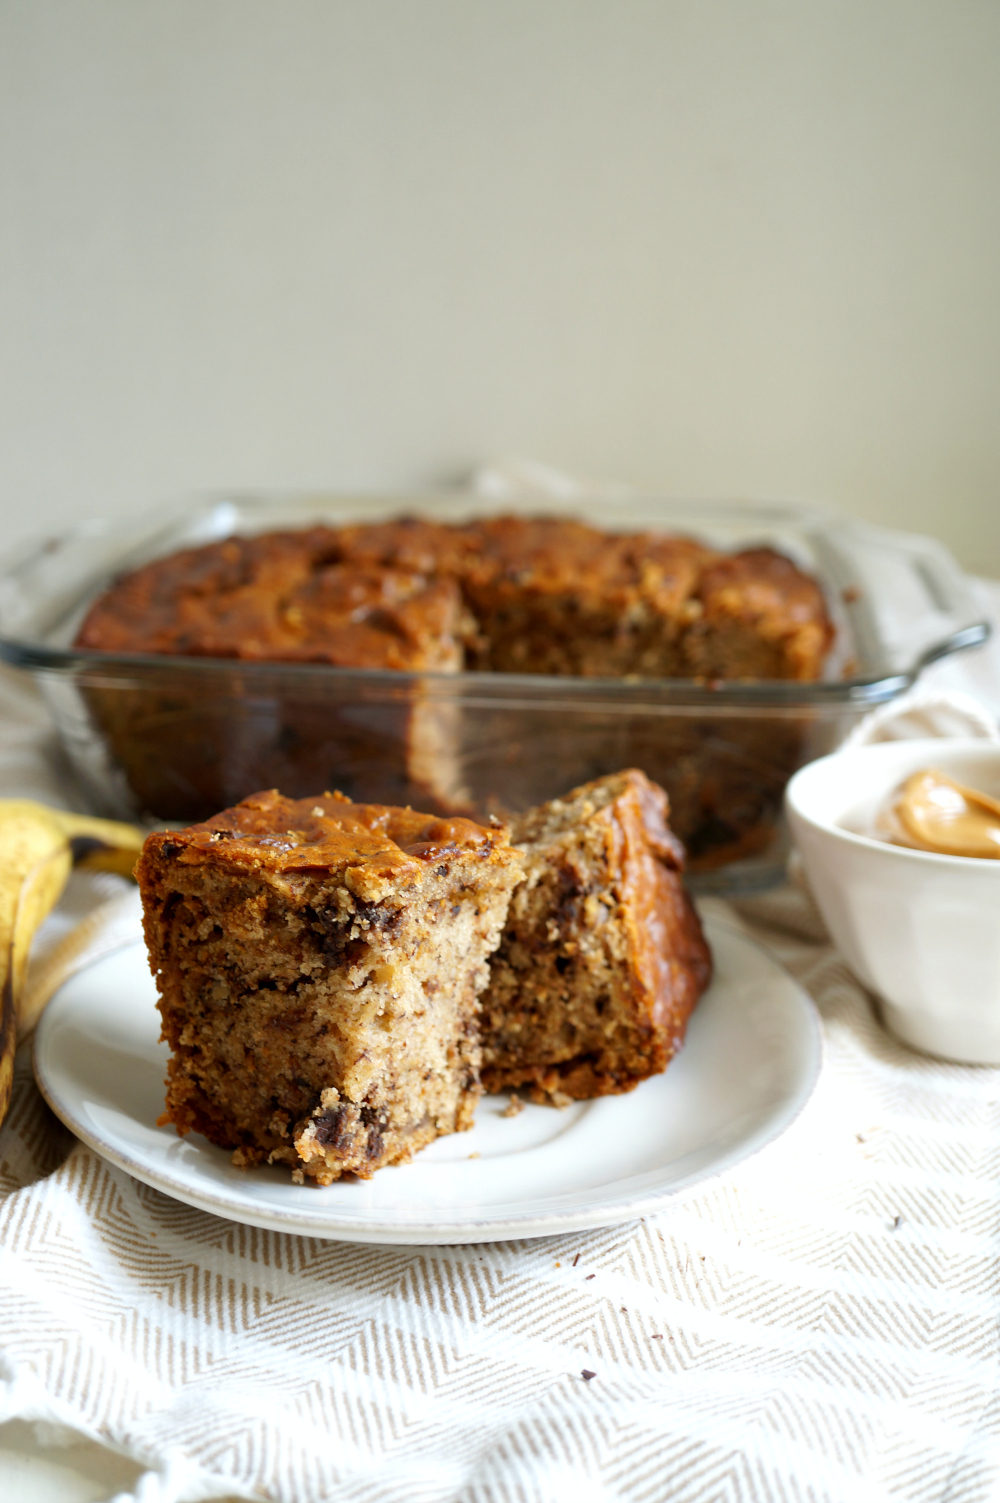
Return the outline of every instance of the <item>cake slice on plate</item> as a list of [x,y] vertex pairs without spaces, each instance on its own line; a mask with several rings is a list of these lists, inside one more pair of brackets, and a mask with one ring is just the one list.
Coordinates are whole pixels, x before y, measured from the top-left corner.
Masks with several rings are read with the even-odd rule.
[[234,1150],[235,1163],[284,1162],[302,1177],[326,1184],[349,1172],[364,1178],[383,1165],[404,1161],[435,1137],[470,1127],[480,1090],[477,1000],[488,978],[487,960],[500,938],[512,888],[520,880],[522,859],[503,832],[461,818],[439,819],[401,808],[353,803],[337,794],[295,801],[271,791],[255,795],[200,825],[148,837],[138,868],[147,944],[159,992],[164,1037],[171,1047],[166,1120]]
[[513,892],[501,943],[491,962],[489,985],[482,999],[483,1079],[487,1091],[526,1087],[533,1099],[559,1102],[631,1090],[639,1081],[664,1069],[681,1043],[689,1015],[711,976],[711,957],[696,913],[682,884],[683,848],[669,830],[667,796],[640,771],[629,770],[589,783],[514,820],[512,838],[525,854],[525,882]]
[[688,1017],[710,976],[710,954],[680,877],[684,852],[666,824],[667,796],[637,770],[592,782],[517,819],[511,834],[461,818],[437,819],[406,808],[353,803],[337,793],[296,801],[265,791],[188,830],[150,835],[137,868],[148,948],[170,1057],[165,1120],[232,1150],[238,1166],[275,1161],[320,1184],[404,1161],[438,1136],[470,1127],[480,1089],[527,1088],[534,1099],[556,1102],[624,1091],[665,1068],[683,1038]]

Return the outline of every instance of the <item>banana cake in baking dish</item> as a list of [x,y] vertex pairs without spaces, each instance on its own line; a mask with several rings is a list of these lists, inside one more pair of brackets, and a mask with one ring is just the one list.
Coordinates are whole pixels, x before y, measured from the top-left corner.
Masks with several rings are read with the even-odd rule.
[[187,830],[150,835],[137,868],[151,968],[156,978],[164,1037],[170,1046],[166,1120],[233,1150],[235,1163],[284,1162],[298,1178],[328,1184],[347,1172],[365,1178],[381,1166],[403,1161],[438,1136],[469,1128],[481,1090],[526,1085],[536,1099],[565,1100],[627,1090],[667,1066],[711,972],[710,956],[695,912],[681,884],[682,851],[666,825],[666,798],[639,772],[629,771],[580,789],[521,820],[512,845],[506,829],[347,800],[337,794],[296,801],[268,791]]
[[833,634],[822,591],[792,560],[766,546],[725,554],[690,538],[658,533],[615,533],[570,519],[506,515],[457,525],[412,518],[380,523],[236,536],[157,559],[119,579],[92,605],[77,634],[77,647],[105,650],[437,671],[474,670],[607,676],[770,678],[810,681],[819,677]]
[[[235,536],[157,558],[120,578],[92,603],[75,640],[88,654],[155,654],[161,663],[144,665],[138,687],[126,667],[98,674],[82,691],[93,723],[140,809],[177,822],[204,818],[265,785],[297,797],[335,786],[357,801],[398,804],[461,814],[514,813],[625,766],[639,766],[670,793],[674,826],[698,870],[762,849],[773,835],[783,788],[810,735],[808,717],[761,725],[739,712],[694,714],[669,709],[684,682],[710,689],[727,680],[815,681],[822,673],[834,633],[821,586],[793,560],[766,546],[725,553],[693,538],[652,531],[614,532],[569,518],[501,515],[454,524],[418,518]],[[590,684],[571,723],[555,700],[508,688],[511,673],[609,681],[632,697],[609,706]],[[635,711],[636,686],[655,685]],[[470,681],[470,672],[492,676],[489,685]],[[206,678],[194,660],[217,664]]]

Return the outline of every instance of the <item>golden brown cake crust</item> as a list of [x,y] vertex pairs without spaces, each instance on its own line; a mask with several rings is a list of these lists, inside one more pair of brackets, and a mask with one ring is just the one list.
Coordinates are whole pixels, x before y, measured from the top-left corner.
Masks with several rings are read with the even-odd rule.
[[414,569],[384,567],[374,562],[345,561],[339,532],[318,526],[301,532],[275,532],[251,538],[236,537],[154,561],[122,579],[94,604],[79,630],[77,646],[105,651],[162,653],[248,660],[319,662],[356,667],[452,671],[461,666],[460,634],[467,629],[458,587],[448,578],[429,579]]
[[324,527],[232,538],[158,559],[122,578],[93,604],[78,633],[76,646],[101,651],[168,653],[251,660],[325,662],[341,666],[450,671],[466,666],[485,670],[608,676],[817,678],[832,638],[832,628],[818,583],[782,555],[764,547],[726,556],[693,539],[654,533],[612,533],[572,519],[506,515],[453,525],[412,518],[339,528]]
[[449,860],[460,853],[491,860],[502,843],[497,832],[462,817],[441,818],[394,806],[354,803],[337,792],[296,800],[286,798],[274,789],[251,795],[240,804],[186,830],[150,836],[151,850],[158,842],[172,848],[173,857],[184,863],[206,862],[235,868],[268,869],[276,871],[318,871],[343,878],[353,889],[388,879],[398,882],[417,879],[424,864]]

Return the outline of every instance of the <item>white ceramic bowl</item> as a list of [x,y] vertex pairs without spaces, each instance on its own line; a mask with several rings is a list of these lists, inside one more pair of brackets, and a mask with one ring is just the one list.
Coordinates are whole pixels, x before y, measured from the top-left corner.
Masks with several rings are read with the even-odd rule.
[[978,740],[925,739],[876,744],[840,752],[807,765],[790,780],[786,794],[787,816],[811,886],[831,935],[854,974],[882,999],[886,1025],[904,1042],[927,1053],[959,1062],[1000,1065],[1000,860],[945,856],[895,846],[865,835],[882,803],[911,772],[934,766],[969,785],[1000,798],[1000,747]]

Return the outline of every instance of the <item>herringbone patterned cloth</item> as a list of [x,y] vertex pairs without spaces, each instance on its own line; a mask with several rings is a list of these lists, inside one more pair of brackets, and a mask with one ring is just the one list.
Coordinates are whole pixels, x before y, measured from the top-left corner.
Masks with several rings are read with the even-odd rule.
[[[251,1230],[187,1208],[139,1184],[72,1140],[45,1110],[22,1058],[14,1107],[0,1137],[0,1419],[14,1415],[66,1424],[137,1458],[149,1469],[134,1496],[147,1503],[247,1493],[288,1503],[597,1503],[610,1500],[981,1503],[1000,1496],[1000,1071],[934,1064],[894,1044],[826,941],[807,897],[794,889],[741,905],[740,920],[771,947],[818,1000],[828,1047],[818,1093],[792,1131],[758,1158],[661,1214],[624,1227],[556,1239],[455,1248],[364,1248]],[[28,738],[10,744],[12,791],[27,791]]]
[[55,1126],[23,1062],[14,1109],[0,1137],[0,1339],[8,1378],[6,1412],[68,1423],[135,1455],[153,1470],[145,1497],[167,1499],[248,1490],[290,1503],[505,1503],[595,1500],[987,1500],[999,1475],[1000,1071],[951,1067],[917,1059],[882,1034],[865,997],[821,941],[806,899],[790,891],[754,905],[755,925],[820,1002],[829,1052],[816,1098],[787,1137],[748,1165],[666,1212],[626,1227],[557,1239],[446,1249],[354,1247],[248,1229],[184,1207],[115,1170]]

